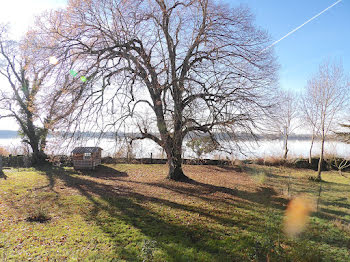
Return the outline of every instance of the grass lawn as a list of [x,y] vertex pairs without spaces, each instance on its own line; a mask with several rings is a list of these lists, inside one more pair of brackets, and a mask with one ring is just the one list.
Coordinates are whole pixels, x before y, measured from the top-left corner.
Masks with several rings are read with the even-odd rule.
[[[9,261],[274,261],[350,261],[350,178],[345,178],[334,172],[324,172],[323,177],[326,182],[320,183],[307,180],[307,176],[315,176],[314,171],[248,165],[243,168],[233,167],[201,166],[184,166],[185,173],[195,182],[187,183],[173,182],[166,179],[167,167],[162,165],[134,165],[120,164],[102,166],[94,172],[78,172],[70,168],[14,169],[6,169],[0,181],[0,260]],[[290,198],[301,194],[306,195],[318,203],[318,207],[312,214],[308,228],[297,238],[289,238],[282,232],[284,212]],[[51,219],[41,223],[28,219],[40,215]]]

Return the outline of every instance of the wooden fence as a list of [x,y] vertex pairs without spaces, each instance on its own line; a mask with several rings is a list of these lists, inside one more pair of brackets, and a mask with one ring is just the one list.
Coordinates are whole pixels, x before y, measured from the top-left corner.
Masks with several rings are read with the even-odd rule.
[[[165,164],[167,163],[167,159],[147,158],[137,158],[139,159],[131,158],[119,158],[106,157],[102,158],[102,163],[109,164],[127,163],[140,164]],[[194,165],[217,165],[224,166],[231,165],[233,164],[231,160],[225,160],[203,159],[183,159],[183,164]]]
[[[148,158],[137,158],[139,159],[131,158],[121,158],[103,157],[101,163],[104,164],[117,164],[121,163],[144,164],[166,164],[168,159]],[[25,168],[31,166],[31,157],[22,155],[13,156],[2,156],[2,162],[0,159],[0,167],[21,167]],[[232,161],[228,160],[199,159],[183,159],[183,164],[196,165],[232,165]],[[52,163],[53,165],[58,166],[73,166],[73,161],[72,157],[60,155],[61,156],[53,156],[49,157],[48,161]]]

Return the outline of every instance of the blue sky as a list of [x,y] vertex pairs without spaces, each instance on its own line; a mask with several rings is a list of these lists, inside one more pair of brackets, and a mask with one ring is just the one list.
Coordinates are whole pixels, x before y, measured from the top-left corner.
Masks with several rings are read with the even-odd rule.
[[[283,89],[287,89],[302,90],[305,86],[307,81],[317,69],[319,64],[326,59],[331,58],[342,59],[346,72],[350,72],[350,0],[343,0],[343,1],[277,44],[274,48],[281,66],[280,73],[280,84]],[[224,0],[220,0],[234,6],[244,4],[251,8],[252,12],[256,18],[256,24],[269,32],[273,41],[280,38],[313,16],[337,1],[335,0]],[[23,33],[34,20],[34,15],[38,14],[44,10],[50,8],[62,7],[66,4],[67,0],[13,0],[3,3],[0,12],[0,22],[6,21],[12,23],[12,32],[17,36]]]
[[[308,79],[317,71],[319,64],[326,59],[330,58],[342,59],[345,71],[349,73],[350,69],[350,0],[344,0],[317,18],[306,25],[296,32],[275,45],[275,50],[280,66],[280,84],[283,89],[291,89],[300,91],[304,88]],[[306,1],[296,0],[226,0],[231,6],[235,6],[241,3],[250,7],[256,18],[256,24],[267,30],[271,36],[273,40],[277,40],[335,2],[337,0],[310,0]]]
[[[307,81],[317,70],[320,63],[326,59],[331,58],[342,59],[346,73],[350,73],[350,0],[344,0],[296,32],[275,45],[275,50],[280,66],[280,86],[284,89],[290,89],[300,91],[305,87]],[[256,19],[256,24],[269,32],[273,41],[277,40],[309,19],[327,7],[336,2],[336,0],[230,0],[220,0],[234,6],[241,4],[249,6]],[[12,27],[12,32],[15,37],[18,37],[26,31],[29,25],[34,22],[34,16],[47,9],[61,7],[65,6],[66,0],[13,0],[1,3],[0,14],[0,22],[10,22]],[[0,120],[0,129],[17,129],[17,125],[14,121]]]

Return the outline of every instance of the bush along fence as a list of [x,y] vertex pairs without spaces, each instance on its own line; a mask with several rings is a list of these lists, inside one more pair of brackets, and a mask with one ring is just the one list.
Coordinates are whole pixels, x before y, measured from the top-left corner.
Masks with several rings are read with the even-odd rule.
[[[261,165],[270,166],[283,166],[293,168],[307,169],[311,169],[317,171],[318,167],[319,158],[313,158],[310,164],[308,159],[301,158],[291,159],[286,160],[278,158],[268,158],[266,159],[260,158],[252,160],[244,160],[245,163]],[[341,174],[342,171],[349,172],[350,170],[350,160],[342,158],[328,158],[323,161],[322,166],[322,171],[338,170]]]
[[[21,167],[26,168],[31,166],[31,160],[30,156],[23,155],[19,155],[13,156],[14,155],[11,155],[7,156],[0,156],[0,160],[2,168],[7,167]],[[1,167],[0,169],[1,171]]]

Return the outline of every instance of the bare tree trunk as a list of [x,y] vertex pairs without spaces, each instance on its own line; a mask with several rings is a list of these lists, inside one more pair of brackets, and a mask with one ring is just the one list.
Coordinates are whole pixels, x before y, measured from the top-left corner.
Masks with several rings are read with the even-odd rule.
[[184,173],[182,169],[182,146],[183,138],[181,130],[181,123],[182,122],[177,119],[175,121],[175,128],[174,137],[171,139],[169,139],[167,144],[166,145],[166,149],[168,161],[169,170],[168,177],[169,179],[177,181],[188,181],[190,180]]
[[323,134],[321,142],[321,150],[320,157],[318,165],[318,167],[317,180],[321,181],[322,180],[321,176],[323,164],[324,158],[324,146],[325,138]]
[[30,145],[33,153],[32,156],[32,163],[35,165],[39,164],[41,162],[40,159],[40,152],[38,148],[38,144],[34,142],[31,142]]
[[43,130],[43,132],[41,136],[40,145],[40,152],[44,153],[44,152],[46,148],[47,142],[47,138],[49,130],[48,129],[44,129],[46,130]]
[[[25,133],[29,141],[29,145],[31,146],[32,150],[33,153],[32,158],[33,165],[39,165],[45,162],[46,158],[46,156],[43,150],[45,149],[46,145],[46,141],[47,131],[44,130],[45,134],[42,134],[36,130],[36,128],[34,125],[33,117],[31,112],[27,112],[27,124],[26,131]],[[41,140],[42,136],[43,135],[44,135],[43,140]]]
[[319,182],[319,188],[317,202],[317,212],[319,212],[319,208],[321,199],[322,188],[322,184],[323,183]]
[[289,150],[288,149],[288,136],[286,133],[284,144],[284,158],[283,156],[284,160],[287,160],[287,155]]
[[182,159],[181,154],[182,148],[181,150],[182,145],[177,145],[172,148],[168,147],[166,151],[167,152],[167,156],[169,169],[168,178],[172,180],[179,181],[188,181],[190,180],[184,173],[182,169]]
[[34,142],[30,144],[31,147],[33,152],[32,159],[33,165],[38,165],[44,163],[46,159],[46,156],[44,152],[40,150],[39,149],[39,144],[36,142]]
[[309,153],[309,163],[311,166],[312,162],[312,152],[315,136],[313,132],[312,137]]
[[188,181],[189,179],[184,173],[182,169],[182,161],[181,157],[177,156],[172,156],[174,157],[168,157],[168,163],[169,169],[168,178],[172,180],[179,181]]

